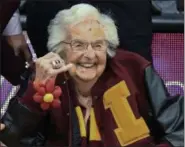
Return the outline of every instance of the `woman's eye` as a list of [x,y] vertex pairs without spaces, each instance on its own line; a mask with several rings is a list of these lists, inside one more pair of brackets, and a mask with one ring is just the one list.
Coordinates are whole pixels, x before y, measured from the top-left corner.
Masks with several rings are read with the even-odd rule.
[[80,47],[83,45],[79,44],[75,46]]
[[100,48],[103,47],[99,44],[95,45],[96,48]]
[[82,44],[75,44],[75,47],[82,47]]

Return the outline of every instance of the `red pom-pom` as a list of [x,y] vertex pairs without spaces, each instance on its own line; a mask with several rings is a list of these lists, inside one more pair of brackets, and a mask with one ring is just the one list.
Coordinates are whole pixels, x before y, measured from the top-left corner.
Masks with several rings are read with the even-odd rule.
[[38,87],[38,93],[42,96],[44,96],[46,92],[45,88],[44,87],[40,87],[39,89]]
[[61,104],[60,100],[59,99],[55,99],[52,103],[52,107],[55,108],[59,108]]
[[54,97],[57,98],[61,96],[62,92],[61,88],[59,86],[55,86],[55,90],[53,92]]
[[48,81],[46,83],[46,92],[49,93],[53,92],[55,84],[55,79],[48,79]]
[[41,103],[43,101],[43,97],[38,93],[36,93],[33,97],[34,101],[38,103]]
[[[35,82],[33,83],[34,87],[37,92],[33,97],[34,101],[41,104],[40,105],[40,106],[42,110],[48,110],[50,107],[51,105],[53,108],[57,108],[60,107],[61,103],[59,99],[60,95],[61,97],[62,92],[61,88],[59,86],[55,86],[55,79],[53,78],[49,79],[48,79],[45,84],[37,82]],[[49,94],[53,95],[52,100],[51,99],[50,101],[51,97],[49,97]]]
[[39,91],[37,90],[41,87],[40,86],[39,82],[34,81],[33,84],[34,89],[37,91]]
[[48,110],[50,106],[50,104],[46,103],[41,103],[41,108],[44,110]]

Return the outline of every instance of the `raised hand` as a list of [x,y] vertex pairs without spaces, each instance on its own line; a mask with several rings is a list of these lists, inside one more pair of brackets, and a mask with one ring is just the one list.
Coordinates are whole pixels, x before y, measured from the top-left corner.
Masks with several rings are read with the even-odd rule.
[[73,63],[72,65],[71,63],[66,65],[64,60],[56,53],[51,52],[42,57],[37,59],[35,63],[36,67],[36,72],[35,81],[38,82],[42,82],[44,85],[46,81],[51,78],[56,78],[56,76],[60,73],[68,71],[69,69],[73,67]]

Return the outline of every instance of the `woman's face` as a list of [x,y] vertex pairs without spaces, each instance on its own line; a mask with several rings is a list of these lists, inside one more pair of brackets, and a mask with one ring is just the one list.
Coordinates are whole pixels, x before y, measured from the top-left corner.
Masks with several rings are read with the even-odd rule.
[[97,21],[93,20],[87,20],[79,23],[73,26],[69,26],[69,32],[70,36],[69,37],[65,42],[65,55],[66,59],[65,59],[67,63],[73,63],[75,67],[71,69],[70,68],[69,73],[74,79],[79,80],[84,82],[88,82],[94,80],[96,80],[103,72],[105,68],[106,64],[106,57],[107,57],[106,53],[107,47],[107,43],[105,40],[105,36],[103,28]]

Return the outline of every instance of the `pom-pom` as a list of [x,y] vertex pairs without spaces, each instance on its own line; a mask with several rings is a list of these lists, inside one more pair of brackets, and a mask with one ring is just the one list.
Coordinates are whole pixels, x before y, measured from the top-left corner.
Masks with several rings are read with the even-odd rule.
[[38,103],[41,103],[43,101],[43,97],[37,93],[33,96],[34,101]]
[[40,103],[40,105],[41,109],[46,110],[47,110],[51,107],[56,108],[60,107],[61,101],[60,103],[59,97],[61,96],[62,92],[61,88],[58,86],[54,86],[55,80],[53,79],[49,79],[44,86],[43,83],[34,82],[33,84],[35,89],[38,92],[33,96],[33,100],[38,103]]
[[53,94],[49,93],[47,94],[45,94],[43,100],[45,101],[43,102],[50,103],[54,100],[52,99],[54,99]]
[[50,106],[48,103],[41,103],[41,108],[44,110],[48,110]]

